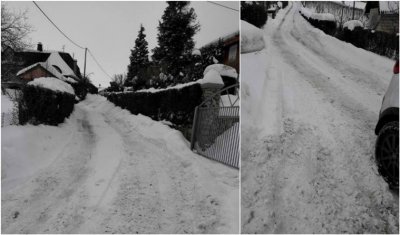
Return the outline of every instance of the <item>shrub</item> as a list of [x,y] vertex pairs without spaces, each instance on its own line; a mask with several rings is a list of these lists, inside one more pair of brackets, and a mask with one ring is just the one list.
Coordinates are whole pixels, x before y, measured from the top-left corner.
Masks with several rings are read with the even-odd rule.
[[263,6],[257,2],[253,2],[249,4],[245,2],[242,1],[240,10],[241,15],[241,19],[259,28],[260,28],[266,23],[267,19],[267,13]]
[[63,122],[66,117],[67,117],[72,113],[75,101],[75,97],[73,95],[63,92],[58,92],[36,86],[27,85],[23,88],[23,92],[22,97],[19,103],[19,116],[20,124],[30,123],[35,125],[40,124],[57,125]]
[[201,103],[203,93],[200,84],[195,84],[178,89],[170,89],[162,90],[153,93],[149,92],[137,92],[115,93],[110,93],[106,95],[109,101],[120,107],[128,110],[133,114],[137,115],[139,113],[150,117],[154,120],[167,120],[178,126],[192,123],[195,107]]

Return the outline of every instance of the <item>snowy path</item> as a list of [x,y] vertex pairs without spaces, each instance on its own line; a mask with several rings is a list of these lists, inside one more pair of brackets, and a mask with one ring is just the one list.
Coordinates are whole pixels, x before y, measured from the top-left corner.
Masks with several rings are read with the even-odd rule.
[[[135,116],[114,106],[102,97],[89,95],[86,100],[75,106],[75,110],[67,122],[58,129],[66,130],[63,142],[59,143],[61,149],[46,166],[17,181],[2,179],[3,184],[2,197],[2,231],[6,233],[238,233],[238,205],[238,171],[194,154],[188,148],[182,137],[177,131],[143,116]],[[12,153],[8,141],[1,145],[6,146],[2,156]],[[43,143],[37,141],[35,148],[49,148]],[[3,129],[3,142],[7,133],[17,128]],[[49,135],[49,139],[57,137]]]
[[278,14],[276,20],[269,19],[265,31],[266,50],[242,55],[242,108],[242,216],[242,232],[249,233],[398,233],[398,196],[389,190],[387,185],[377,172],[373,155],[375,139],[374,129],[383,95],[389,83],[393,61],[362,50],[333,38],[314,28],[306,22],[298,12],[299,5],[295,3]]

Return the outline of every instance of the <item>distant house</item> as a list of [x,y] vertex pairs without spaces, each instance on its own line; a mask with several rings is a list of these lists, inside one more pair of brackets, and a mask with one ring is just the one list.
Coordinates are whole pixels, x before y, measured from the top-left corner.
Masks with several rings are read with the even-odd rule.
[[368,1],[365,10],[365,14],[368,19],[366,26],[370,29],[374,30],[388,33],[395,34],[399,32],[399,1]]
[[56,51],[43,51],[43,47],[41,43],[39,43],[36,50],[16,51],[9,47],[6,47],[2,52],[2,66],[1,71],[2,75],[2,83],[15,83],[24,84],[36,78],[47,76],[51,76],[70,83],[74,83],[82,79],[82,76],[76,60],[72,58],[70,54],[68,53]]
[[[240,68],[239,63],[239,55],[240,57],[239,50],[239,31],[232,33],[225,36],[221,38],[222,41],[224,45],[223,55],[223,59],[222,63],[226,65],[228,65],[236,69],[238,73]],[[217,39],[203,46],[204,47],[206,47],[213,44],[217,44],[219,40],[220,39]]]

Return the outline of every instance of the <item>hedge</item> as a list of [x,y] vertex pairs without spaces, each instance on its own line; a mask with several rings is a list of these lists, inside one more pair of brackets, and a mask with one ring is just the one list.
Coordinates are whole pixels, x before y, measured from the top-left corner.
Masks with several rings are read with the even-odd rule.
[[357,27],[352,31],[346,28],[341,30],[338,30],[335,36],[339,39],[346,42],[350,43],[357,47],[391,58],[395,58],[398,54],[399,50],[399,45],[398,38],[395,34],[391,34],[384,32],[376,31],[374,32],[370,30],[361,28],[362,27]]
[[309,19],[300,13],[311,25],[321,30],[325,33],[329,35],[333,36],[341,40],[352,44],[357,47],[391,58],[398,58],[399,50],[398,36],[384,32],[380,32],[378,31],[374,32],[368,29],[364,29],[360,27],[357,27],[352,31],[346,28],[342,29],[340,28],[336,28],[336,22],[313,20],[315,19]]
[[136,92],[114,93],[110,93],[106,94],[107,99],[115,105],[128,110],[133,114],[137,115],[139,113],[150,117],[154,120],[166,120],[178,126],[192,124],[195,107],[199,105],[202,101],[203,92],[200,84],[194,84],[192,85],[177,89],[171,89],[161,90],[157,92]]
[[56,125],[63,122],[66,117],[69,117],[73,110],[75,102],[75,96],[64,92],[58,92],[47,89],[42,87],[26,85],[23,89],[23,93],[21,99],[19,103],[19,116],[20,124],[30,123],[35,125],[39,124]]
[[303,17],[305,19],[313,26],[321,30],[325,33],[332,36],[333,35],[335,34],[336,30],[336,22],[332,21],[319,20],[315,19],[309,18],[305,16],[300,12],[300,13]]

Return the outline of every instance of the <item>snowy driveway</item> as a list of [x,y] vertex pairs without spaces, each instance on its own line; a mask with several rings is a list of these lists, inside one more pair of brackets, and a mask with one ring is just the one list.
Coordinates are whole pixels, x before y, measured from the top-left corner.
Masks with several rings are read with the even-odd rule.
[[241,221],[242,233],[399,233],[398,196],[389,190],[387,185],[378,174],[374,161],[375,127],[382,98],[391,78],[394,61],[357,48],[326,35],[321,31],[312,27],[298,12],[299,6],[296,2],[281,10],[274,21],[270,17],[264,30],[264,38],[266,47],[263,51],[242,55],[242,166],[242,199]]
[[127,111],[116,107],[103,97],[89,95],[86,100],[75,106],[75,110],[69,119],[59,127],[37,126],[11,126],[2,129],[2,233],[237,233],[239,225],[239,194],[238,171],[194,154],[188,149],[188,145],[178,132],[160,123],[143,116],[132,115]]

